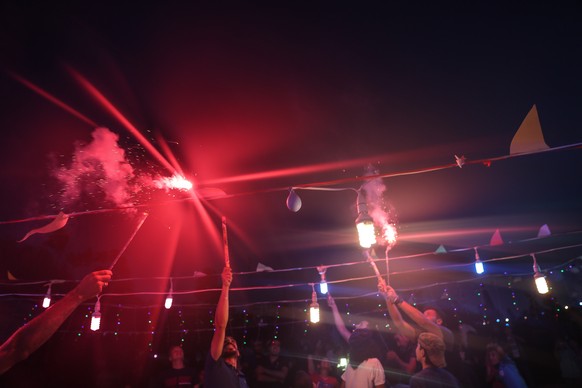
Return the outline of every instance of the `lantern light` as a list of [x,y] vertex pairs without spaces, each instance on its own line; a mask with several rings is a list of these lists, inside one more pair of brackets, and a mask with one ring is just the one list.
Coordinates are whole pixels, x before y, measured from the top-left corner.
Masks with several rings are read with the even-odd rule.
[[325,275],[326,271],[327,268],[323,266],[318,266],[317,269],[321,277],[320,286],[320,290],[321,294],[327,294],[328,290],[328,284],[327,284]]
[[99,330],[100,326],[101,317],[100,306],[100,300],[99,297],[95,305],[93,314],[92,315],[90,328],[93,332]]
[[169,292],[165,300],[165,307],[166,309],[170,309],[172,305],[173,301],[173,287],[172,280],[170,277],[170,287]]
[[545,294],[549,292],[549,287],[546,278],[541,272],[541,270],[537,262],[535,254],[531,254],[532,257],[534,261],[533,265],[534,275],[534,279],[537,289],[540,294]]
[[477,274],[483,274],[485,271],[483,262],[481,261],[476,247],[474,247],[475,255],[475,270]]
[[312,302],[310,305],[310,322],[313,323],[318,323],[320,320],[319,305],[317,302],[317,296],[314,285],[312,283]]
[[48,284],[48,287],[47,292],[43,300],[42,306],[43,308],[47,308],[50,306],[51,302],[51,294],[52,282]]
[[376,243],[375,229],[373,220],[368,213],[367,205],[365,196],[364,192],[360,189],[357,196],[357,208],[358,216],[355,222],[358,231],[360,246],[363,248],[369,248]]

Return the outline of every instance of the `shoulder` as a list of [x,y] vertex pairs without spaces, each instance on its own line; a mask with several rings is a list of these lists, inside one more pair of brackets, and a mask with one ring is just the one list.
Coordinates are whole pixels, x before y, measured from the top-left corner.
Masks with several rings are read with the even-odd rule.
[[221,364],[224,364],[222,357],[220,357],[216,360],[214,360],[210,353],[210,351],[207,355],[205,365],[205,369],[210,368],[215,368],[220,367]]
[[379,359],[377,358],[370,358],[365,361],[368,367],[383,368],[383,367]]

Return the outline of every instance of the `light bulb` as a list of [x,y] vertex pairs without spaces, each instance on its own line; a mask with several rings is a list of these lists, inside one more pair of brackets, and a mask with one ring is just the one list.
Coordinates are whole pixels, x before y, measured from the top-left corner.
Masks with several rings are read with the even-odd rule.
[[480,259],[478,252],[476,247],[474,248],[475,254],[475,270],[477,274],[483,274],[484,272],[484,266]]
[[170,309],[172,305],[173,301],[172,293],[169,293],[165,301],[165,307],[166,309]]
[[46,295],[45,296],[43,300],[42,306],[43,308],[47,308],[50,306],[51,302],[51,284],[49,284]]
[[317,303],[312,303],[310,306],[310,322],[313,323],[318,323],[320,320],[319,308],[319,304]]
[[538,272],[534,274],[534,278],[537,289],[540,294],[545,294],[549,292],[549,289],[545,276]]
[[[318,273],[319,273],[321,278],[320,285],[320,290],[321,294],[327,294],[328,290],[328,286],[326,280],[325,274],[326,274],[327,267],[323,266],[319,266],[317,267]],[[316,301],[315,299],[314,302]]]
[[101,314],[99,311],[95,311],[92,315],[90,328],[92,331],[96,331],[100,329]]
[[100,300],[98,299],[95,305],[93,314],[92,315],[90,328],[93,332],[99,330],[100,326],[101,317],[100,308]]
[[540,271],[540,268],[538,264],[537,265],[537,260],[535,254],[531,254],[531,255],[533,259],[533,264],[534,278],[537,289],[540,294],[545,294],[549,292],[549,288],[545,277]]
[[477,274],[483,274],[484,272],[484,267],[483,262],[481,262],[478,258],[475,263],[475,270]]
[[369,221],[363,221],[356,225],[358,230],[360,246],[363,248],[369,248],[376,243],[376,239],[374,226],[373,222]]
[[312,302],[310,306],[310,322],[313,323],[318,323],[320,320],[319,308],[319,304],[317,302],[317,295],[315,291],[314,285],[312,283]]
[[374,224],[373,220],[368,213],[366,199],[364,194],[360,189],[357,196],[357,208],[358,216],[355,222],[358,231],[360,246],[363,248],[369,248],[376,243],[376,238]]

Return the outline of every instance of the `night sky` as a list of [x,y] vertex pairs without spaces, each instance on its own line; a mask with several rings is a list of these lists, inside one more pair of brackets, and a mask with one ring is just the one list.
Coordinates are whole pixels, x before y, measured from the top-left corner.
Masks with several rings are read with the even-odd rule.
[[[390,175],[409,171],[415,174],[384,177],[383,201],[398,229],[399,239],[390,252],[392,285],[407,297],[417,289],[425,300],[441,299],[443,288],[470,295],[478,284],[472,266],[476,246],[484,261],[516,255],[516,259],[490,262],[491,298],[504,299],[500,284],[515,280],[524,295],[534,292],[531,253],[535,253],[542,269],[567,269],[567,275],[555,282],[555,294],[563,304],[579,301],[580,247],[563,248],[582,243],[582,203],[580,146],[497,160],[509,154],[511,141],[529,111],[536,106],[545,142],[550,149],[582,143],[582,8],[578,2],[517,2],[501,5],[446,2],[391,4],[376,2],[238,2],[231,4],[202,1],[142,2],[134,5],[66,2],[39,5],[4,1],[0,9],[0,109],[1,147],[0,272],[3,315],[9,310],[13,321],[3,324],[5,333],[22,324],[29,307],[16,308],[15,293],[44,295],[44,286],[24,287],[20,281],[77,280],[90,271],[109,266],[132,234],[141,211],[149,216],[116,265],[110,292],[122,294],[150,291],[159,295],[103,297],[104,304],[158,310],[171,277],[176,291],[216,289],[222,265],[221,215],[228,220],[230,257],[236,274],[233,287],[286,286],[282,289],[233,292],[234,305],[288,301],[301,312],[312,295],[310,283],[319,282],[318,265],[328,266],[328,281],[366,277],[329,286],[337,297],[352,298],[354,310],[368,308],[364,297],[377,289],[369,264],[340,265],[365,261],[354,224],[357,214],[355,193],[366,174]],[[64,169],[75,175],[74,159],[87,154],[97,127],[119,139],[99,155],[114,148],[132,170],[133,177],[107,186],[106,168],[93,160],[75,182],[83,188],[73,200],[63,196],[69,186],[55,176]],[[133,127],[168,161],[169,150],[187,178],[195,183],[201,202],[187,199],[192,194],[155,188],[151,178],[173,175],[128,128]],[[75,214],[64,229],[16,243],[28,231],[46,224],[58,211]],[[217,293],[203,292],[174,299],[185,306],[216,302]],[[294,214],[284,204],[291,186],[302,199],[302,208]],[[125,200],[115,202],[107,194],[122,185],[127,191]],[[275,269],[309,269],[271,273],[254,273],[259,263]],[[540,226],[547,225],[552,235],[538,240]],[[496,230],[506,244],[489,246]],[[473,301],[463,300],[464,308],[480,314]],[[467,158],[463,168],[455,167],[455,155]],[[378,246],[374,252],[383,259],[386,247]],[[432,255],[441,244],[450,253]],[[96,212],[125,206],[132,209]],[[192,279],[197,271],[209,276]]]

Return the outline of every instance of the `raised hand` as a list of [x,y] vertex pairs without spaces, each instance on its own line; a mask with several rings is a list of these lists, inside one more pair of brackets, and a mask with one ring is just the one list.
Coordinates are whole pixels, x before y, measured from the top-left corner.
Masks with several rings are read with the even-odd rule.
[[96,296],[102,292],[103,288],[108,286],[108,284],[112,277],[112,271],[108,270],[99,270],[101,271],[96,271],[89,274],[84,277],[76,288],[75,291],[79,298],[83,301],[87,300]]

